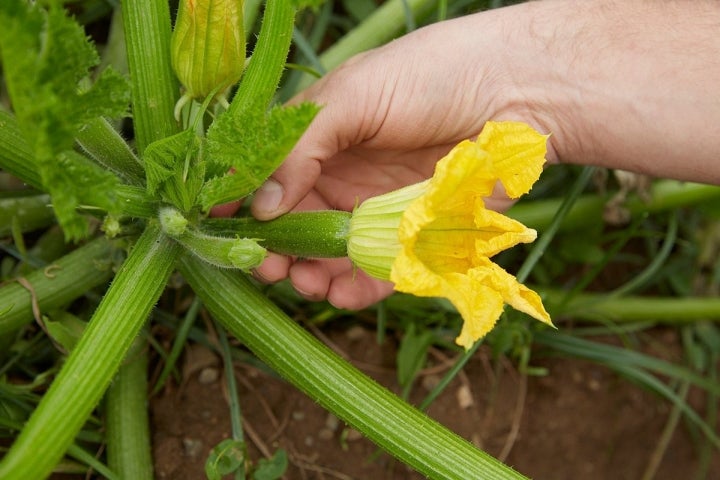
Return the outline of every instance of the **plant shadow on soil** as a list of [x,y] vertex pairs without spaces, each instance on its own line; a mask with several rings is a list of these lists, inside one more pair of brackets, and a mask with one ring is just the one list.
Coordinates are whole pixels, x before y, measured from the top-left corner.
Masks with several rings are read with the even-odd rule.
[[[433,418],[523,474],[536,479],[641,479],[651,459],[671,410],[669,403],[601,366],[577,359],[545,358],[532,363],[547,369],[548,375],[523,378],[508,360],[492,360],[488,349],[482,347],[428,411]],[[290,464],[284,479],[418,479],[425,478],[379,450],[290,384],[249,364],[237,363],[236,372],[249,454],[254,462],[281,447],[287,451]],[[205,479],[204,464],[211,448],[230,435],[230,418],[220,359],[204,347],[192,346],[185,354],[181,384],[171,383],[150,402],[156,479]],[[322,338],[364,372],[394,392],[399,392],[395,370],[396,343],[389,339],[379,346],[373,331],[357,325],[344,330],[330,329]],[[680,421],[653,479],[692,478],[699,469],[698,443],[685,422]],[[443,352],[431,350],[430,363],[417,380],[410,402],[418,404],[453,361]],[[672,351],[680,351],[676,330],[658,329],[651,332],[652,339]],[[703,408],[704,396],[691,391],[690,402],[697,408]],[[720,454],[713,450],[710,471],[720,471]]]

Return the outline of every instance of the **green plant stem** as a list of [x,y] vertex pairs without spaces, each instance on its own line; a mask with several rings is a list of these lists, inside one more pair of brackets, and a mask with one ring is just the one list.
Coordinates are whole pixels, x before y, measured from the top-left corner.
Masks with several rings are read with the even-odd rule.
[[[678,208],[710,203],[720,200],[720,186],[683,182],[672,180],[661,180],[655,182],[651,189],[651,200],[646,203],[635,197],[630,198],[624,206],[634,215],[642,213],[653,213]],[[562,199],[551,199],[549,200],[535,200],[531,202],[521,202],[513,206],[506,214],[511,217],[532,228],[543,231],[548,227],[555,213],[562,203]],[[566,218],[560,227],[560,230],[578,229],[593,223],[602,222],[602,212],[608,199],[598,195],[587,195],[579,198],[570,210]]]
[[431,478],[454,479],[515,479],[524,477],[446,429],[367,377],[327,348],[269,301],[244,276],[218,270],[185,254],[180,265],[182,273],[216,319],[272,368],[334,414],[356,428],[381,447],[415,469]]
[[155,141],[179,132],[179,126],[173,116],[174,107],[179,93],[179,87],[171,66],[170,43],[171,26],[168,1],[164,0],[122,0],[123,23],[126,42],[128,64],[130,72],[133,103],[133,114],[136,148],[142,154],[146,146]]
[[712,297],[687,297],[677,298],[642,296],[625,296],[619,297],[598,293],[580,293],[571,298],[562,310],[555,312],[552,307],[563,300],[565,292],[556,290],[538,288],[553,316],[558,318],[566,316],[582,320],[611,320],[617,322],[626,322],[649,321],[660,323],[679,325],[702,320],[720,320],[720,298]]
[[62,307],[90,290],[107,282],[112,275],[111,265],[99,266],[100,262],[106,262],[111,252],[111,245],[106,239],[102,238],[92,241],[57,260],[45,269],[39,269],[22,278],[5,284],[0,290],[0,335],[14,331],[33,320],[33,304],[37,306],[41,312]]
[[564,220],[578,200],[580,194],[587,185],[593,175],[594,167],[585,167],[580,175],[571,188],[554,214],[551,222],[548,227],[542,234],[539,240],[533,245],[532,249],[519,270],[516,275],[518,282],[525,282],[531,272],[548,247]]
[[106,420],[108,465],[121,479],[150,480],[154,479],[147,402],[147,370],[148,364],[147,343],[142,337],[138,337],[108,390],[106,397]]
[[[320,55],[320,61],[326,72],[330,71],[352,56],[363,51],[382,45],[391,39],[407,24],[408,14],[412,14],[416,17],[427,15],[436,5],[438,0],[389,0],[385,2],[361,23]],[[310,85],[316,78],[311,75],[304,75],[298,88],[303,89]]]
[[163,386],[167,378],[172,372],[179,357],[187,341],[191,329],[196,319],[202,305],[202,303],[198,297],[195,297],[185,316],[177,329],[174,341],[170,351],[166,358],[164,359],[165,363],[156,383],[152,391],[153,395],[157,393]]
[[0,238],[10,234],[12,230],[13,221],[15,221],[21,232],[26,232],[31,231],[48,226],[55,222],[55,218],[54,211],[49,207],[50,201],[50,196],[43,194],[33,195],[22,194],[10,197],[0,197]]
[[76,137],[76,141],[86,153],[100,165],[113,172],[119,177],[131,184],[142,186],[145,181],[145,173],[142,165],[127,143],[105,118],[97,118],[80,129]]
[[152,308],[162,292],[180,250],[179,246],[163,234],[156,225],[148,227],[132,249],[88,325],[86,330],[26,425],[0,464],[0,478],[7,480],[41,479],[47,477],[63,455],[107,388]]
[[245,112],[258,109],[264,110],[270,103],[274,95],[280,80],[291,43],[295,12],[292,2],[288,0],[267,0],[258,39],[250,61],[237,91],[226,114],[242,117]]

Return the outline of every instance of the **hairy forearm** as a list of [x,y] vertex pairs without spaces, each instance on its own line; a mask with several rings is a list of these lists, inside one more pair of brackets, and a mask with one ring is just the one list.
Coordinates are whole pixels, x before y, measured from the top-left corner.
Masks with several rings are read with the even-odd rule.
[[636,171],[653,175],[720,184],[720,30],[720,1],[663,1],[659,0],[607,1],[546,0],[521,5],[507,9],[501,21],[514,51],[509,53],[514,73],[506,72],[516,96],[510,103],[523,103],[538,124],[550,131],[554,159],[562,162],[599,165]]

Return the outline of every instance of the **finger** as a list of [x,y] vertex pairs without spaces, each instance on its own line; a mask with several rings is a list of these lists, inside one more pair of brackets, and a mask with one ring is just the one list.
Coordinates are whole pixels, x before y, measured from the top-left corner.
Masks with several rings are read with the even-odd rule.
[[[349,68],[344,66],[333,72],[293,99],[290,103],[305,101],[314,102],[322,107],[311,124],[282,164],[256,193],[251,209],[256,218],[265,220],[274,218],[291,210],[299,203],[315,184],[321,172],[321,165],[342,150],[361,142],[373,134],[372,125],[376,123],[377,110],[370,110],[373,118],[368,118],[369,112],[363,99],[368,97],[367,84],[355,75],[348,73]],[[352,65],[356,62],[348,62]]]
[[328,301],[337,308],[342,308],[354,310],[362,309],[372,305],[392,294],[393,290],[393,285],[391,282],[383,281],[370,277],[362,271],[358,269],[351,269],[343,272],[334,277],[331,282],[326,296]]
[[253,276],[258,280],[266,284],[274,283],[287,278],[292,261],[292,259],[288,257],[270,252],[264,261],[260,266],[253,270]]
[[295,263],[290,269],[289,277],[293,286],[297,292],[307,300],[316,301],[325,299],[330,284],[332,273],[332,260],[304,260]]
[[242,201],[238,200],[215,206],[210,209],[210,217],[230,217],[234,215],[238,210],[242,204]]

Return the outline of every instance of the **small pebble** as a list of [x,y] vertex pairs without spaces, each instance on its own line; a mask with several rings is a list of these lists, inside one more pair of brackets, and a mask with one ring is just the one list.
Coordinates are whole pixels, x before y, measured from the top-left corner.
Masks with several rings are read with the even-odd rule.
[[467,409],[471,407],[474,403],[474,401],[469,386],[465,385],[461,385],[456,392],[456,398],[461,409]]
[[203,446],[202,440],[185,437],[187,438],[183,438],[182,442],[185,454],[191,458],[195,458],[201,453]]
[[293,412],[292,413],[292,419],[296,421],[300,421],[304,420],[305,416],[305,413],[301,411],[295,411]]
[[220,373],[218,369],[213,367],[206,367],[201,370],[198,378],[198,382],[205,385],[214,383],[218,380]]
[[332,414],[328,414],[325,420],[325,427],[331,431],[333,432],[337,430],[339,426],[339,420],[336,416]]
[[330,440],[333,438],[334,434],[333,430],[332,430],[328,428],[324,428],[319,431],[318,436],[319,439],[325,441]]
[[348,339],[352,341],[356,341],[364,339],[366,335],[366,331],[361,325],[356,325],[351,327],[347,330],[345,334]]

